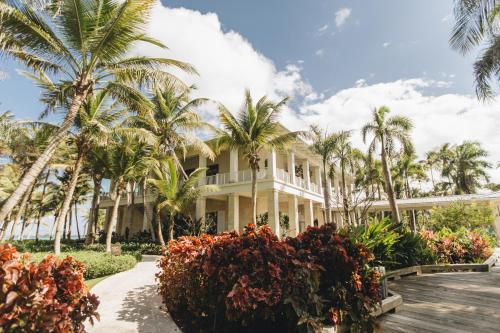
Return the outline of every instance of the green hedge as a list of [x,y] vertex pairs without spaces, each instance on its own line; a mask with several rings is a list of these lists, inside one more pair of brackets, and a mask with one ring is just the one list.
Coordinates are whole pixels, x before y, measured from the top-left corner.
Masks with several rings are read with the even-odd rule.
[[[86,271],[84,275],[85,279],[92,279],[125,271],[134,267],[137,262],[137,258],[133,255],[129,254],[125,254],[118,256],[116,256],[106,253],[90,251],[79,251],[75,252],[65,252],[61,254],[61,257],[70,256],[83,263],[86,267]],[[35,261],[40,261],[49,253],[33,253],[31,258]]]

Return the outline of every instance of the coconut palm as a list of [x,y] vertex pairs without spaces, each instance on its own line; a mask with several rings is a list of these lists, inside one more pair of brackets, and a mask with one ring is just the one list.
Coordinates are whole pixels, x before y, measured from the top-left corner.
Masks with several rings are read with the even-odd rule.
[[238,149],[248,161],[252,174],[252,223],[256,225],[257,221],[257,172],[259,168],[260,153],[264,151],[283,150],[299,136],[303,132],[290,132],[283,134],[283,130],[278,122],[279,115],[289,98],[286,98],[276,103],[271,101],[264,95],[254,106],[250,91],[245,91],[245,99],[244,104],[237,117],[233,116],[229,110],[224,106],[220,104],[219,111],[219,116],[223,129],[217,131],[216,144],[218,150],[227,149]]
[[476,47],[480,45],[486,45],[481,54],[474,64],[474,73],[477,98],[484,99],[493,97],[493,91],[491,87],[491,80],[500,82],[500,2],[497,0],[455,0],[455,14],[456,22],[450,40],[451,47],[463,54],[468,54]]
[[333,135],[336,138],[333,152],[333,156],[337,161],[340,169],[341,177],[340,176],[341,184],[341,190],[344,220],[344,224],[347,226],[349,223],[349,195],[347,190],[347,186],[346,177],[347,173],[353,173],[354,171],[353,165],[355,157],[357,154],[357,150],[352,147],[350,140],[352,132],[350,131],[342,131]]
[[385,116],[390,112],[389,108],[383,106],[377,109],[374,109],[372,121],[364,125],[361,131],[364,143],[366,143],[369,134],[374,135],[369,147],[370,154],[376,151],[379,144],[382,165],[385,181],[385,187],[392,214],[392,219],[395,224],[400,224],[401,222],[398,206],[396,201],[389,162],[390,157],[395,151],[396,141],[401,144],[405,152],[413,151],[409,133],[413,126],[411,120],[405,117],[399,116],[395,116],[388,118]]
[[452,176],[455,156],[453,155],[455,154],[453,146],[449,143],[445,143],[438,148],[435,152],[436,156],[440,169],[441,174],[441,178],[446,180],[440,182],[439,186],[442,190],[443,195],[448,194],[448,189],[450,194],[453,193],[453,183]]
[[81,170],[84,164],[85,157],[94,146],[103,145],[107,142],[108,137],[112,130],[112,127],[122,114],[122,112],[114,110],[112,105],[109,105],[109,99],[106,98],[107,91],[103,90],[89,96],[80,108],[75,119],[75,134],[70,136],[70,143],[74,144],[76,151],[76,156],[75,161],[72,167],[71,177],[64,200],[55,223],[56,232],[54,242],[54,250],[56,254],[60,253],[60,240],[61,234],[57,231],[60,230],[59,225],[62,224],[68,212],[71,208],[71,204],[74,199],[73,195],[77,186]]
[[111,195],[114,202],[110,219],[110,221],[106,227],[106,251],[111,253],[111,245],[112,233],[117,223],[118,211],[120,200],[127,188],[127,184],[132,181],[136,181],[138,177],[143,175],[143,170],[149,168],[153,160],[150,156],[152,155],[152,147],[138,140],[135,136],[131,136],[118,132],[113,137],[108,145],[109,155],[107,167],[112,184]]
[[203,141],[197,137],[195,131],[204,128],[211,128],[208,124],[202,121],[199,115],[195,112],[194,108],[205,102],[205,98],[190,99],[189,95],[192,89],[181,89],[172,83],[168,82],[160,87],[156,87],[153,94],[152,101],[155,107],[151,110],[142,114],[128,118],[126,123],[131,127],[131,130],[146,131],[146,133],[157,148],[158,153],[172,158],[180,171],[184,173],[178,154],[185,156],[188,147],[197,152],[202,156],[214,159],[214,154],[211,148]]
[[11,137],[17,127],[17,123],[15,122],[14,117],[12,113],[7,111],[0,114],[0,132],[2,135],[0,138],[0,156],[7,154],[9,150],[8,148],[10,143]]
[[44,89],[41,100],[47,106],[46,112],[63,109],[65,113],[63,121],[43,152],[22,178],[18,187],[0,209],[0,222],[1,224],[31,186],[68,132],[82,104],[90,94],[104,89],[115,99],[135,112],[151,109],[152,105],[135,86],[145,86],[167,80],[181,83],[166,70],[166,66],[174,66],[193,73],[193,68],[185,63],[163,58],[153,58],[142,56],[130,56],[130,51],[139,42],[149,43],[160,47],[166,47],[144,33],[156,0],[117,1],[111,0],[58,0],[55,5],[48,6],[46,10],[36,10],[25,3],[16,1],[14,6],[10,1],[0,1],[0,54],[18,61],[30,71],[25,73]]
[[157,195],[157,200],[155,206],[155,221],[157,228],[157,235],[162,246],[166,246],[162,235],[161,218],[161,211],[165,210],[167,214],[168,228],[167,232],[168,240],[172,240],[175,220],[175,216],[186,211],[204,192],[214,190],[216,187],[212,185],[205,185],[199,186],[198,184],[204,173],[207,168],[198,168],[191,173],[184,181],[181,181],[177,168],[173,159],[168,158],[167,160],[159,161],[153,171],[154,178],[148,178],[147,183],[155,188]]
[[488,156],[488,152],[482,148],[480,142],[473,142],[467,141],[455,147],[454,154],[452,177],[455,183],[455,194],[467,194],[476,193],[478,188],[482,187],[482,182],[488,182],[489,178],[487,170],[493,166],[487,161],[484,159]]
[[321,130],[318,126],[312,126],[310,131],[312,136],[312,151],[321,156],[322,160],[323,168],[322,167],[323,175],[323,189],[325,205],[326,220],[327,224],[332,222],[331,215],[331,202],[330,193],[327,184],[327,174],[328,166],[331,166],[333,163],[335,150],[337,149],[337,145],[339,141],[339,133],[329,133],[326,131]]
[[99,218],[99,210],[102,182],[106,175],[107,165],[109,158],[108,150],[102,146],[94,146],[89,152],[86,157],[86,166],[87,172],[91,175],[93,184],[93,192],[87,228],[86,243],[89,244],[93,243],[96,237],[97,225]]

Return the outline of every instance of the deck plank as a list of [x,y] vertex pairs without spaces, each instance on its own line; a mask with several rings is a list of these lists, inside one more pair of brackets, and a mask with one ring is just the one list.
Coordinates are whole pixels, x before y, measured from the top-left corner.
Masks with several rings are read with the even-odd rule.
[[430,333],[453,332],[470,332],[479,333],[500,332],[500,268],[495,267],[489,272],[452,272],[411,276],[398,280],[389,283],[390,289],[402,295],[404,303],[397,313],[383,315],[380,319],[380,332],[425,332]]

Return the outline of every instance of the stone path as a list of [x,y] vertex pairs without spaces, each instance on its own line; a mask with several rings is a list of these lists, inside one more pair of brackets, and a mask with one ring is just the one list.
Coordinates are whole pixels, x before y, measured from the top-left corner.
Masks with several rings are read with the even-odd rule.
[[119,273],[103,280],[92,288],[92,292],[99,296],[100,304],[98,310],[101,319],[93,327],[88,323],[86,327],[89,333],[154,333],[158,332],[167,333],[180,333],[180,331],[167,312],[161,309],[161,299],[158,294],[155,279],[155,274],[158,269],[155,262],[158,257],[152,256],[144,256],[143,261],[139,263],[131,270]]

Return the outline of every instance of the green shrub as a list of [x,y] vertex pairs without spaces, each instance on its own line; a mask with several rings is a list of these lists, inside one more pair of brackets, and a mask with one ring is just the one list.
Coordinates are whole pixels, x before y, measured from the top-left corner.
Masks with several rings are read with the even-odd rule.
[[396,230],[394,230],[393,224],[389,218],[380,219],[380,220],[374,218],[369,221],[368,225],[357,226],[346,229],[340,232],[350,238],[355,243],[362,244],[372,252],[375,258],[372,265],[379,266],[384,266],[388,267],[396,264],[396,260],[394,250],[396,242],[397,243],[400,236]]
[[415,235],[408,231],[401,233],[394,247],[395,263],[396,264],[385,267],[389,269],[396,269],[406,267],[435,263],[437,259],[436,255],[432,251],[425,239],[422,238],[419,234]]
[[455,231],[463,227],[470,229],[485,228],[491,227],[491,226],[494,221],[494,217],[492,208],[486,205],[478,205],[474,204],[468,205],[460,202],[456,202],[447,207],[437,207],[432,209],[430,217],[429,227],[434,231],[442,230],[443,228],[447,228],[453,231]]
[[[60,257],[65,257],[70,256],[85,265],[86,269],[84,276],[87,279],[92,279],[125,271],[134,267],[138,260],[133,255],[125,254],[119,256],[115,256],[108,253],[88,251],[78,251],[76,252],[68,252],[62,253]],[[32,256],[33,260],[39,262],[49,253],[34,253]]]

